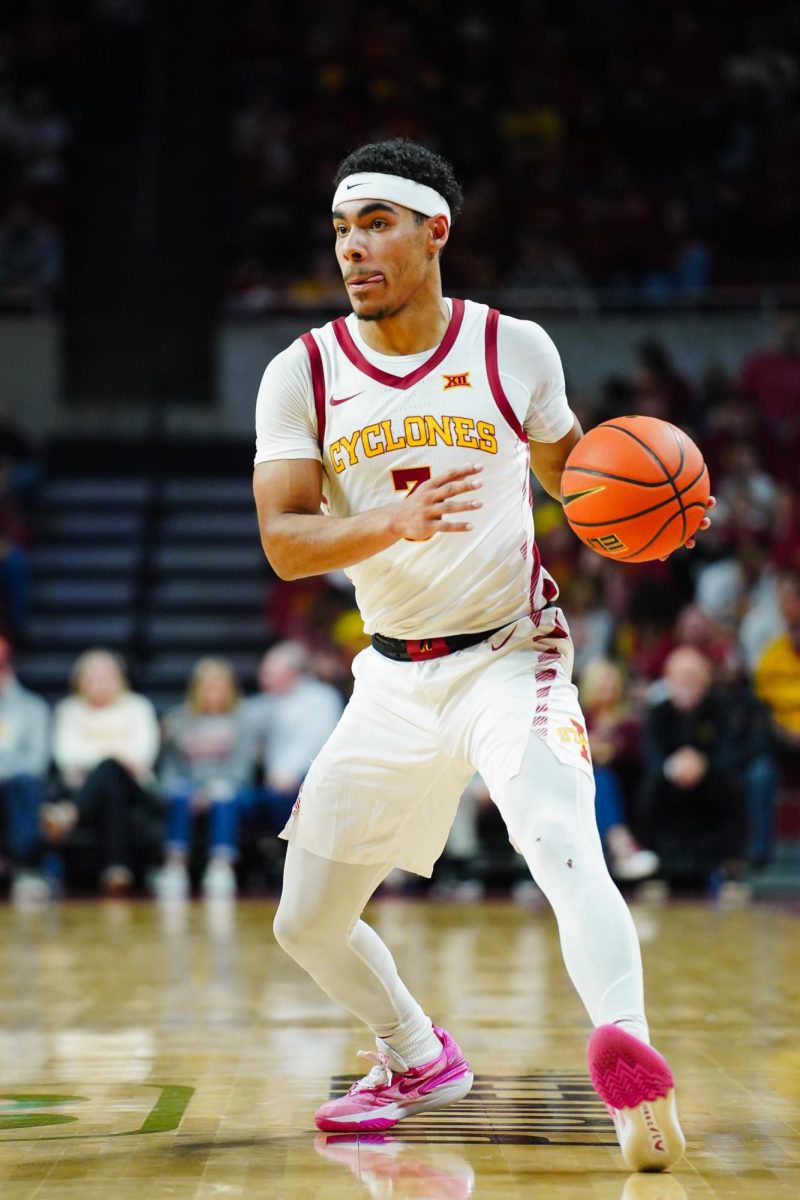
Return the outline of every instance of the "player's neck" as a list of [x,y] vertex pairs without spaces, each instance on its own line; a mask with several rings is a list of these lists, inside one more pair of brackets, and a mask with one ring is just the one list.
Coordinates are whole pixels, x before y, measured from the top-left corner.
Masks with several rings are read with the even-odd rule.
[[450,321],[450,312],[439,288],[420,294],[398,313],[380,320],[359,322],[359,332],[366,345],[378,353],[395,356],[410,355],[434,349],[442,341]]

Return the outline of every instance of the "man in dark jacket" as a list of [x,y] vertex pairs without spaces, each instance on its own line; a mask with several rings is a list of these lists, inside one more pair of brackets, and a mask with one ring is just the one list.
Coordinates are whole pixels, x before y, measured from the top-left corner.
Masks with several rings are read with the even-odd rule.
[[669,696],[648,713],[645,743],[646,781],[645,787],[650,844],[661,857],[664,878],[669,881],[698,882],[738,880],[743,876],[747,825],[741,781],[742,751],[735,736],[735,726],[724,700],[712,693],[712,667],[706,656],[691,646],[675,649],[665,663],[664,677]]

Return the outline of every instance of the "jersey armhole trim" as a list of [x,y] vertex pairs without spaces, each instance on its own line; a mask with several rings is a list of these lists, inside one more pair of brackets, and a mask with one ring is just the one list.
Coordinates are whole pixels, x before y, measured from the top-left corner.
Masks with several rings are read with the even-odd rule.
[[317,423],[317,438],[320,450],[323,451],[326,423],[325,387],[324,372],[321,353],[316,340],[311,333],[308,332],[300,336],[309,357],[311,371],[313,394]]
[[493,398],[504,419],[521,441],[527,445],[528,439],[524,429],[517,417],[503,388],[500,377],[498,359],[498,333],[499,311],[494,309],[489,309],[486,320],[485,331],[485,359],[487,376]]

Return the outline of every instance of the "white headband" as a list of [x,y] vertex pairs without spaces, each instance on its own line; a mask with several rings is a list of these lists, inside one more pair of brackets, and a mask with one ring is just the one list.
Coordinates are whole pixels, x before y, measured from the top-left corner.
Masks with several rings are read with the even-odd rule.
[[365,172],[351,175],[343,179],[336,190],[331,207],[335,210],[342,201],[364,198],[393,201],[426,216],[442,214],[451,222],[451,210],[446,200],[433,188],[398,175]]

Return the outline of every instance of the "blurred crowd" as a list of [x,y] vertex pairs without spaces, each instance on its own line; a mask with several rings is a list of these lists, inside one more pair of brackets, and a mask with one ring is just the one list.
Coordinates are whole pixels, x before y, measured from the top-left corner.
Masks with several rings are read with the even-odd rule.
[[[454,6],[411,0],[395,13],[344,0],[333,10],[311,0],[281,6],[273,0],[247,0],[232,7],[229,44],[219,50],[231,102],[226,225],[227,302],[233,311],[254,311],[287,301],[317,303],[340,298],[326,215],[335,165],[357,143],[408,135],[451,157],[466,188],[467,205],[448,255],[449,284],[456,292],[505,289],[561,298],[589,291],[623,301],[696,299],[719,287],[734,290],[800,285],[800,257],[793,228],[800,195],[800,130],[798,126],[800,15],[791,0],[761,6],[750,0],[715,11],[688,2],[512,0],[491,10],[475,1]],[[0,18],[0,309],[38,312],[57,299],[61,274],[61,240],[69,157],[80,144],[86,99],[81,90],[94,31],[111,19],[123,32],[147,13],[140,0],[30,0],[5,4]]]
[[300,0],[288,9],[260,0],[244,4],[233,42],[233,173],[228,216],[229,304],[234,310],[255,310],[284,301],[340,301],[328,214],[333,173],[343,155],[361,142],[399,136],[420,140],[452,160],[466,191],[466,207],[448,251],[448,285],[455,290],[534,289],[541,294],[593,290],[625,300],[698,298],[709,289],[800,284],[800,252],[794,230],[800,194],[800,125],[797,119],[800,11],[791,0],[710,8],[686,2],[512,0],[490,9],[476,2],[450,6],[415,0],[392,12],[346,1],[328,10],[310,0]]
[[270,872],[279,852],[274,838],[287,821],[311,761],[337,723],[344,703],[338,690],[314,677],[308,652],[298,641],[277,642],[263,657],[258,674],[259,692],[244,699],[232,666],[224,658],[204,657],[193,666],[183,702],[159,716],[148,698],[131,689],[123,660],[105,648],[91,648],[79,656],[72,669],[70,694],[52,709],[17,680],[10,643],[0,638],[0,787],[4,867],[13,900],[42,901],[72,888],[98,888],[105,896],[125,896],[137,885],[167,900],[185,899],[195,881],[209,898],[232,897],[238,889],[237,868],[243,878],[260,866],[260,885],[277,882]]
[[66,158],[74,128],[77,91],[80,85],[79,56],[82,43],[81,25],[70,12],[75,6],[44,0],[31,0],[24,4],[5,4],[0,15],[0,311],[36,312],[49,309],[56,298],[61,276],[61,229],[64,219]]
[[[743,363],[737,378],[712,369],[699,386],[684,377],[661,343],[643,343],[631,374],[608,380],[598,395],[571,394],[571,402],[585,429],[620,414],[641,413],[672,420],[696,439],[706,456],[717,501],[712,527],[666,561],[625,567],[600,557],[580,543],[568,528],[560,504],[540,492],[534,509],[543,561],[559,584],[575,647],[575,668],[595,767],[598,823],[612,871],[622,884],[651,880],[653,889],[688,886],[742,895],[776,853],[776,819],[783,797],[800,797],[800,496],[796,485],[800,446],[800,321],[788,312],[781,317],[773,343]],[[130,691],[123,665],[106,651],[90,651],[75,664],[72,695],[50,715],[14,678],[10,643],[23,637],[28,580],[24,540],[14,544],[15,528],[24,530],[25,498],[33,476],[29,450],[6,429],[0,452],[6,519],[0,566],[0,596],[5,634],[0,685],[0,839],[13,889],[50,892],[91,850],[95,882],[116,893],[145,878],[162,895],[185,896],[193,879],[209,892],[232,892],[248,873],[236,865],[243,850],[258,845],[263,879],[281,856],[275,837],[297,797],[305,770],[337,718],[350,687],[349,661],[367,642],[344,574],[269,584],[265,625],[282,641],[266,655],[259,674],[261,692],[245,701],[220,646],[192,672],[183,706],[157,717],[149,700]],[[525,876],[479,778],[466,793],[434,887],[466,896]]]

